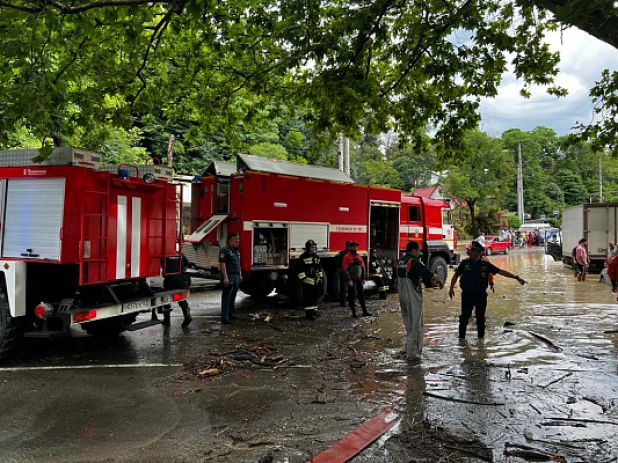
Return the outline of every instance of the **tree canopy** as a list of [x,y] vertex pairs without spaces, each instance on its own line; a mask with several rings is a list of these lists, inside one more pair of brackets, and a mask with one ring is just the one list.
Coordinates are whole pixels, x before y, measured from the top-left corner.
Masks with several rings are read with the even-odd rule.
[[[70,135],[88,133],[88,139],[102,143],[106,134],[96,133],[107,125],[129,128],[142,117],[158,110],[170,124],[191,124],[206,132],[222,134],[229,146],[243,146],[236,129],[268,123],[284,105],[289,110],[302,108],[303,116],[315,135],[325,133],[332,138],[339,131],[358,138],[362,132],[377,133],[394,129],[416,148],[423,147],[428,126],[435,134],[436,152],[444,158],[463,148],[463,134],[477,125],[480,98],[495,96],[503,74],[510,65],[521,82],[524,96],[531,84],[545,85],[550,93],[561,96],[566,92],[553,82],[558,70],[558,58],[543,40],[545,33],[561,24],[573,24],[615,46],[616,14],[611,1],[569,2],[562,0],[467,0],[447,1],[287,0],[228,0],[222,3],[199,0],[77,0],[67,3],[56,0],[0,0],[0,94],[0,131],[4,139],[21,124],[38,131],[52,131]],[[604,111],[616,111],[615,102],[604,90],[617,82],[616,74],[608,74],[595,96]],[[606,128],[583,127],[589,135],[610,134]]]

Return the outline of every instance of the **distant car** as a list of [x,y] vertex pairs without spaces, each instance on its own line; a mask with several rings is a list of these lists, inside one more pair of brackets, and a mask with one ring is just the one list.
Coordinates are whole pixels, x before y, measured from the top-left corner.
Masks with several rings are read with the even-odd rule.
[[[507,254],[510,252],[511,244],[509,241],[500,241],[498,236],[492,235],[485,235],[485,254],[489,256],[495,253],[501,252]],[[471,242],[466,247],[466,251],[470,250]]]
[[501,252],[507,255],[510,251],[511,245],[510,241],[500,241],[498,236],[492,235],[486,235],[485,240],[485,254],[489,256],[490,255]]

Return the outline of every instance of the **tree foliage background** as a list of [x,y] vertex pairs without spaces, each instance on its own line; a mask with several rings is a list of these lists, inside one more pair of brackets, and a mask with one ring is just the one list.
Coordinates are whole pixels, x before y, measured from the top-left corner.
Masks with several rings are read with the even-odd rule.
[[[238,152],[331,166],[336,164],[335,138],[341,132],[352,138],[352,175],[360,182],[410,190],[430,184],[432,171],[445,172],[443,181],[468,206],[472,229],[492,223],[491,210],[514,210],[516,201],[514,165],[516,145],[523,146],[526,211],[535,216],[587,200],[598,189],[598,159],[603,163],[605,196],[611,200],[618,188],[618,166],[613,158],[602,154],[605,147],[614,148],[618,125],[618,71],[606,69],[591,92],[597,118],[595,123],[580,125],[578,135],[559,137],[550,129],[540,127],[532,131],[509,130],[497,138],[475,131],[480,119],[478,109],[481,98],[495,96],[504,71],[514,70],[526,98],[532,85],[541,85],[558,98],[566,92],[555,84],[560,59],[544,42],[546,32],[573,25],[618,48],[618,11],[611,0],[568,2],[564,0],[402,0],[287,0],[229,0],[220,3],[201,0],[41,0],[0,0],[0,144],[6,147],[37,147],[44,133],[60,134],[65,143],[102,151],[109,162],[141,162],[153,157],[164,159],[170,133],[176,136],[174,165],[179,173],[198,174],[214,159],[229,160]],[[376,135],[397,133],[387,140]]]

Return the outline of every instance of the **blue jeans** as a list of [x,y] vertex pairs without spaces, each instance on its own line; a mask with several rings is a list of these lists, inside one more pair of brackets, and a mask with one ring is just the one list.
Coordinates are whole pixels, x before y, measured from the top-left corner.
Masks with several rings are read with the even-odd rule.
[[234,308],[236,296],[239,288],[240,283],[240,279],[238,274],[229,274],[228,277],[229,281],[229,285],[223,288],[222,295],[222,310],[221,315],[222,321],[229,321],[234,314]]

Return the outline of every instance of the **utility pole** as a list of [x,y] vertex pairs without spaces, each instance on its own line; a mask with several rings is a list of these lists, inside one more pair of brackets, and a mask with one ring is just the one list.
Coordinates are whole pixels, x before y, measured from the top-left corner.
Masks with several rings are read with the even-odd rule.
[[345,137],[343,140],[343,150],[344,154],[343,159],[343,170],[346,175],[350,176],[350,164],[349,143],[349,138]]
[[518,215],[520,218],[523,225],[524,222],[524,200],[523,179],[522,156],[521,149],[521,145],[522,144],[518,143],[517,148],[518,159],[517,170],[517,186],[518,208]]
[[344,162],[343,143],[344,145],[343,138],[343,134],[339,132],[338,145],[338,169],[343,172],[344,172]]
[[170,133],[168,141],[168,145],[166,154],[167,158],[167,167],[172,168],[173,166],[173,155],[174,149],[175,137],[172,133],[171,135]]
[[602,166],[602,158],[600,154],[598,161],[598,165],[599,185],[599,203],[603,203],[603,187]]

